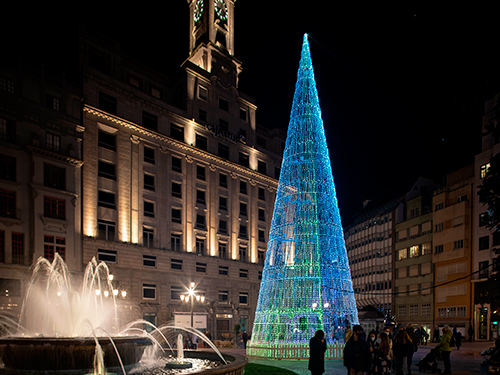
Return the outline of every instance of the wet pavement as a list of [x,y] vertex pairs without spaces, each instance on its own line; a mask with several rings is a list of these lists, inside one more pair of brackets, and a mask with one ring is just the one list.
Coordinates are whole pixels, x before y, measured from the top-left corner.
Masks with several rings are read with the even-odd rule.
[[[480,365],[484,359],[480,354],[483,350],[493,346],[493,341],[477,342],[464,342],[458,351],[455,346],[451,354],[451,370],[453,375],[481,374],[481,370]],[[308,360],[289,360],[265,359],[249,358],[249,363],[261,364],[290,370],[300,375],[311,375],[307,368],[308,364]],[[347,375],[347,370],[343,365],[342,360],[325,360],[326,375]],[[418,374],[418,368],[416,365],[420,359],[424,357],[433,348],[438,344],[430,343],[427,345],[420,346],[418,350],[413,357],[413,364],[411,369],[413,374]],[[229,349],[225,348],[220,350],[224,353],[234,353],[246,356],[245,349]],[[444,366],[442,361],[438,360],[438,368],[444,371]]]

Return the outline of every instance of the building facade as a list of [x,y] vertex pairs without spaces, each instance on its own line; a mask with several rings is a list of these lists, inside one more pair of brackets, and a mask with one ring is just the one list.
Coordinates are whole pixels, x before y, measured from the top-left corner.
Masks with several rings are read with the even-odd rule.
[[470,165],[447,176],[447,184],[442,188],[434,191],[433,204],[433,214],[432,218],[434,227],[433,241],[434,251],[433,255],[434,273],[434,309],[435,325],[441,327],[447,324],[452,325],[458,329],[463,335],[468,337],[468,330],[472,322],[472,286],[470,277],[472,265],[472,233],[473,228],[471,224],[472,214],[472,199],[474,179],[474,166]]

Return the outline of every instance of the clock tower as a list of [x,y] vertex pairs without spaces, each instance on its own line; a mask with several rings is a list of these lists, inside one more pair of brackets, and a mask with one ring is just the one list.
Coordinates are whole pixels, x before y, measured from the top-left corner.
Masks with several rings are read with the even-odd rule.
[[[237,77],[241,69],[241,63],[234,58],[234,12],[235,0],[187,0],[190,8],[189,37],[189,61],[210,73],[217,76],[223,80],[225,84],[237,87]],[[230,59],[225,64],[222,60]],[[221,73],[223,77],[219,76]]]

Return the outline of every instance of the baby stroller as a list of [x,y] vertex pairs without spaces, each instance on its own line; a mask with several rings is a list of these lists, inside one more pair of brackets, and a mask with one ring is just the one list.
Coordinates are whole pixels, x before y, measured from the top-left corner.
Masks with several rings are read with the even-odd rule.
[[435,373],[441,373],[441,369],[438,369],[438,366],[437,359],[440,353],[440,351],[439,347],[434,347],[436,348],[431,349],[429,353],[417,363],[418,369],[419,367],[419,372],[424,372],[428,371],[434,374]]

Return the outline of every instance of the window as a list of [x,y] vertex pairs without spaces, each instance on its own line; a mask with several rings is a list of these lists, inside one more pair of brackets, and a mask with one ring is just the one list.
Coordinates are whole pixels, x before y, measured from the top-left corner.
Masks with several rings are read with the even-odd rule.
[[246,196],[247,192],[247,182],[243,181],[240,181],[240,192],[241,194],[245,194]]
[[431,254],[432,252],[432,244],[433,243],[430,242],[422,244],[422,255],[424,255]]
[[196,147],[202,150],[204,150],[206,151],[208,147],[208,142],[206,137],[199,134],[196,134]]
[[100,160],[98,162],[98,176],[114,180],[116,180],[116,165],[111,163]]
[[267,173],[267,164],[264,162],[260,160],[258,160],[258,172],[263,174],[266,175]]
[[262,250],[258,250],[258,264],[260,265],[264,265],[265,256],[265,252]]
[[151,164],[155,164],[155,148],[151,147],[149,147],[145,145],[144,148],[144,162],[146,162]]
[[279,179],[281,170],[280,169],[279,167],[275,167],[275,179]]
[[438,254],[443,252],[444,250],[444,246],[442,245],[439,245],[435,246],[435,253]]
[[239,304],[242,305],[248,305],[248,292],[240,292],[239,295]]
[[196,262],[196,272],[199,273],[206,273],[207,264],[205,263]]
[[115,241],[115,236],[116,226],[115,222],[108,221],[99,219],[98,222],[98,239],[102,240]]
[[66,190],[66,168],[57,167],[49,164],[44,163],[44,186],[45,186],[60,190]]
[[258,241],[261,242],[265,242],[265,230],[259,229],[258,230]]
[[170,126],[170,134],[171,138],[175,139],[179,141],[184,142],[184,128],[178,125],[171,123]]
[[489,236],[484,236],[479,238],[479,250],[484,250],[489,249]]
[[4,118],[0,118],[0,140],[5,141],[11,143],[15,143],[17,138],[16,135],[16,124],[14,121],[5,119]]
[[226,134],[229,130],[229,123],[226,121],[222,119],[219,119],[219,130],[222,132],[226,132]]
[[488,215],[487,213],[481,213],[479,216],[479,226],[484,226],[488,225],[489,220]]
[[142,125],[147,128],[152,130],[157,131],[158,127],[158,116],[155,115],[145,111],[142,111]]
[[261,187],[258,187],[258,199],[263,201],[267,200],[265,198],[265,189]]
[[222,290],[224,291],[219,291],[219,302],[222,303],[227,303],[228,301],[228,296],[229,294],[227,290]]
[[206,230],[205,215],[203,214],[197,214],[196,217],[195,228],[197,229]]
[[259,208],[258,211],[258,220],[261,221],[265,221],[265,209]]
[[172,183],[172,197],[182,198],[182,189],[181,191],[182,186],[181,183],[173,182]]
[[240,216],[242,216],[246,217],[247,215],[247,204],[243,202],[240,202]]
[[152,300],[156,299],[156,284],[148,284],[144,283],[143,286],[143,299],[152,299]]
[[15,218],[16,216],[16,192],[4,190],[0,190],[0,217]]
[[414,208],[410,210],[410,218],[414,218],[419,216],[419,208],[417,207],[418,208]]
[[462,201],[466,201],[468,200],[467,198],[467,194],[463,194],[465,195],[462,195],[458,197],[457,198],[457,203],[464,202]]
[[65,220],[65,200],[46,196],[44,196],[44,217],[61,220]]
[[0,179],[2,179],[10,181],[16,181],[16,158],[5,155],[0,154]]
[[172,257],[171,262],[171,269],[180,270],[182,270],[183,261],[179,259],[173,259]]
[[144,255],[143,256],[143,266],[145,267],[149,267],[156,268],[156,256]]
[[463,239],[461,240],[454,241],[454,244],[453,249],[459,249],[464,247],[464,241]]
[[218,144],[218,156],[225,159],[229,159],[229,147],[223,144],[219,143]]
[[53,261],[56,251],[65,261],[65,252],[66,242],[64,237],[57,237],[49,235],[44,235],[44,257],[50,261]]
[[205,191],[198,189],[197,188],[196,197],[196,202],[197,204],[201,204],[205,205],[206,204],[205,197]]
[[398,318],[405,317],[406,317],[406,313],[407,307],[406,305],[399,305],[398,308],[398,316],[397,316]]
[[199,255],[205,255],[205,239],[203,238],[196,238],[195,245],[196,254]]
[[414,246],[411,246],[410,249],[410,258],[414,258],[419,256],[420,254],[420,250],[418,245]]
[[144,200],[143,206],[144,216],[154,218],[155,216],[155,203],[153,202]]
[[98,135],[98,146],[104,148],[114,151],[116,151],[116,136],[113,134],[108,133],[101,130],[99,130]]
[[247,230],[247,226],[245,225],[240,224],[239,238],[246,239],[248,238]]
[[57,111],[60,111],[60,99],[55,97],[51,95],[46,95],[46,105],[47,107]]
[[199,121],[202,122],[206,122],[207,120],[207,112],[203,109],[200,108],[199,111]]
[[205,181],[206,177],[205,175],[206,173],[206,169],[204,166],[198,165],[197,164],[196,171],[196,178],[200,180]]
[[479,262],[479,279],[488,278],[489,274],[489,261],[481,261],[483,262]]
[[409,308],[409,317],[417,317],[418,315],[418,305],[410,305]]
[[219,275],[228,276],[228,267],[226,266],[219,266]]
[[207,94],[208,92],[206,88],[202,86],[198,86],[198,96],[200,99],[207,100]]
[[155,176],[151,174],[145,173],[144,174],[144,189],[155,191]]
[[47,132],[46,135],[46,148],[55,152],[59,152],[60,151],[61,141],[61,136],[57,135]]
[[258,271],[258,280],[262,280],[262,271]]
[[5,91],[11,94],[14,94],[15,92],[15,85],[14,81],[11,80],[3,77],[0,77],[0,89],[3,91]]
[[228,257],[227,243],[221,242],[219,242],[218,251],[219,249],[219,258],[223,259],[227,259]]
[[487,173],[488,173],[490,167],[490,163],[485,163],[487,164],[481,165],[480,170],[480,178],[485,178]]
[[117,114],[117,100],[116,98],[101,92],[99,92],[99,108],[102,110],[115,115]]
[[219,222],[219,233],[222,234],[227,234],[227,221],[220,219]]
[[240,165],[248,168],[249,166],[249,155],[241,152],[239,152],[239,163]]
[[12,263],[15,264],[24,264],[24,234],[22,233],[17,233],[13,232],[12,235]]
[[180,297],[183,292],[183,287],[181,286],[175,286],[173,285],[169,288],[171,289],[171,293],[170,297],[172,301],[180,301]]
[[398,260],[402,260],[407,258],[407,254],[408,252],[406,248],[404,249],[402,249],[398,251]]
[[116,209],[116,199],[115,193],[108,192],[100,190],[98,192],[98,206],[114,209]]
[[422,304],[421,307],[421,316],[423,317],[427,317],[431,316],[431,305],[429,304]]
[[146,247],[154,247],[154,229],[145,227],[143,227],[143,246]]
[[219,98],[219,108],[220,108],[225,111],[229,111],[229,105],[228,101],[220,97]]
[[239,257],[240,261],[248,261],[248,256],[247,247],[243,246],[239,246]]
[[100,262],[103,261],[107,263],[111,263],[116,264],[117,262],[117,251],[112,250],[98,249],[97,259],[99,263]]
[[182,222],[181,217],[182,214],[181,209],[176,208],[172,208],[172,222],[176,223],[180,223]]
[[435,232],[442,232],[444,228],[444,224],[442,223],[438,223],[440,224],[436,224],[435,227]]
[[241,269],[240,267],[239,273],[239,277],[242,278],[248,278],[248,269]]
[[493,236],[493,246],[499,246],[500,244],[500,232],[494,232],[492,238]]
[[181,251],[181,234],[176,233],[172,233],[171,236],[171,250],[174,251]]
[[227,197],[219,196],[219,209],[222,210],[227,211]]
[[182,173],[182,159],[178,157],[172,156],[172,171],[173,171],[177,172]]
[[219,176],[219,186],[225,188],[229,187],[228,186],[228,181],[227,176],[226,174],[220,173]]
[[440,210],[444,208],[444,204],[443,202],[439,202],[441,203],[437,203],[435,206],[435,210],[433,211],[437,211]]

